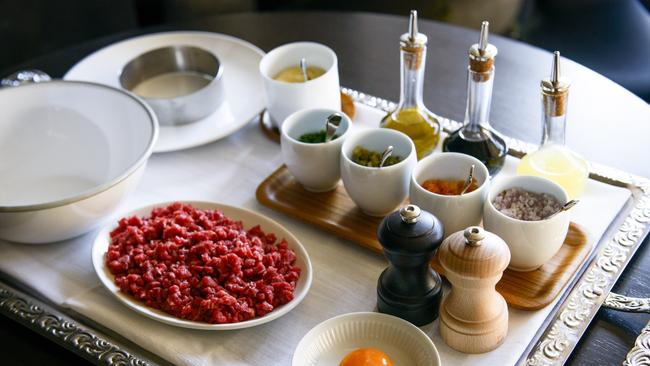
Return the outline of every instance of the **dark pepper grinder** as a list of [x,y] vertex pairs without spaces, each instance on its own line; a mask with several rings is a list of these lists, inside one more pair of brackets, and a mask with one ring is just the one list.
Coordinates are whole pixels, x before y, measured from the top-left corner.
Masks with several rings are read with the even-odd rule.
[[406,320],[418,326],[428,324],[437,318],[442,294],[442,283],[440,275],[430,268],[430,263],[435,251],[440,245],[443,239],[444,233],[443,223],[433,215],[414,205],[407,205],[400,210],[392,213],[384,218],[378,229],[378,239],[383,248],[384,253],[390,264],[381,274],[378,281],[377,293],[378,297],[377,304],[379,312],[390,314]]

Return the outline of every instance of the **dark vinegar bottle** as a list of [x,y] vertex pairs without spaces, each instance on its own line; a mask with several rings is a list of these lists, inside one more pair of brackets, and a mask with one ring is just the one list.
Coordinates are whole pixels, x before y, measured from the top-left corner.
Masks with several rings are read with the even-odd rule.
[[491,176],[497,174],[504,165],[507,149],[505,140],[489,126],[489,116],[494,74],[494,58],[497,53],[497,48],[487,42],[489,22],[483,22],[479,43],[472,46],[469,51],[469,60],[467,89],[468,91],[466,115],[464,125],[459,129],[449,135],[443,142],[443,151],[464,153],[472,156],[483,162],[487,167]]

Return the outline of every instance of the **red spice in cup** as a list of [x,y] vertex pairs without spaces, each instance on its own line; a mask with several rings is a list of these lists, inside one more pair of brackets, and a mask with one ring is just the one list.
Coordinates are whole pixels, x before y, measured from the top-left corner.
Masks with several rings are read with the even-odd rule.
[[[423,188],[433,193],[444,195],[459,195],[464,187],[466,181],[460,180],[432,179],[424,181],[421,185]],[[472,192],[478,188],[478,183],[474,177],[466,193]]]

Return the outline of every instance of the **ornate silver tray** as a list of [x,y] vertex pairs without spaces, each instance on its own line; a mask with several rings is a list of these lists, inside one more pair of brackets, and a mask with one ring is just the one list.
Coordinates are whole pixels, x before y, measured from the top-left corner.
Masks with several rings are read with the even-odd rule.
[[[517,363],[521,365],[562,365],[566,361],[601,305],[624,311],[650,312],[650,300],[626,297],[609,292],[650,230],[650,179],[637,176],[608,167],[591,163],[590,178],[609,184],[629,189],[632,194],[630,200],[597,244],[595,250],[578,272],[575,278],[567,287],[561,298]],[[66,348],[94,363],[105,365],[156,365],[168,363],[86,318],[51,304],[22,284],[5,275],[0,275],[0,312]],[[624,365],[640,365],[650,357],[650,322],[643,330],[624,361]],[[348,95],[356,102],[386,111],[394,109],[395,103],[343,87],[342,92]],[[534,145],[506,137],[510,154],[519,157],[535,149]],[[461,126],[460,122],[442,118],[443,129],[449,132]]]

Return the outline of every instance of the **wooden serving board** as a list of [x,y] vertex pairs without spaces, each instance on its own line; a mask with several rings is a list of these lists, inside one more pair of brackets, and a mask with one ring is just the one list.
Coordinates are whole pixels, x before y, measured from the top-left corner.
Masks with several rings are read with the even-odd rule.
[[[283,165],[263,181],[257,188],[256,197],[262,204],[312,224],[345,239],[352,241],[377,252],[382,252],[381,247],[376,238],[376,232],[382,218],[367,216],[359,210],[347,194],[341,182],[333,192],[315,193],[307,191],[299,184],[284,165]],[[577,224],[571,223],[567,237],[563,245],[555,256],[537,270],[529,272],[506,271],[496,287],[511,307],[526,310],[537,310],[551,303],[559,294],[588,255],[591,249],[587,235]],[[436,257],[432,262],[432,267],[444,276],[442,269]]]

